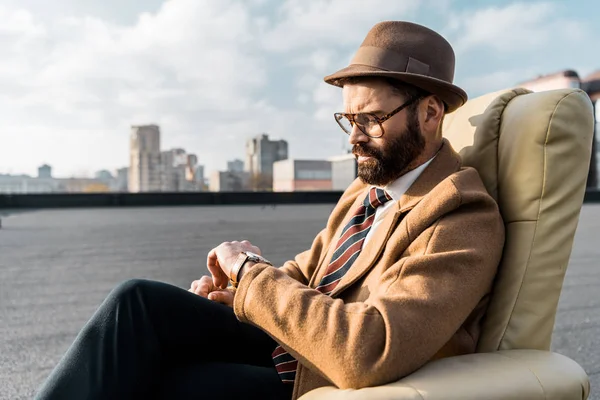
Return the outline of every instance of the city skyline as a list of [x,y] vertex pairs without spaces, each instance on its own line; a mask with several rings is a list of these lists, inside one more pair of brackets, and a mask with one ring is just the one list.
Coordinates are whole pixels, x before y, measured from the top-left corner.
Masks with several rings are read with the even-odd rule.
[[[111,174],[113,177],[117,175],[118,171],[124,168],[128,169],[132,166],[131,154],[128,155],[129,160],[127,164],[119,166],[115,168],[107,168],[101,167],[85,174],[75,174],[68,176],[61,176],[54,173],[54,168],[51,164],[42,162],[37,164],[34,172],[22,172],[18,171],[4,172],[0,171],[0,176],[12,176],[17,177],[21,176],[34,177],[40,177],[40,170],[48,170],[52,171],[52,178],[68,179],[69,178],[95,178],[99,175]],[[148,125],[135,125],[130,127],[130,130],[140,128],[144,128],[153,127],[157,129],[158,135],[158,142],[155,146],[159,156],[166,153],[182,151],[185,153],[197,158],[196,154],[192,152],[188,153],[181,146],[177,146],[166,149],[160,145],[160,141],[164,140],[164,136],[160,133],[163,130],[156,124]],[[233,157],[225,160],[225,168],[215,169],[209,172],[230,171],[236,172],[244,171],[246,167],[243,157]],[[244,156],[248,158],[248,150],[247,146],[250,141],[255,141],[261,138],[270,139],[268,133],[262,133],[247,137],[244,143]],[[285,154],[284,159],[288,159],[287,144],[284,140],[276,139],[275,142],[285,142]],[[128,138],[129,154],[132,148],[131,137],[131,131]],[[206,167],[200,163],[196,166],[203,168]],[[251,172],[252,166],[247,172]],[[260,173],[260,171],[255,172]]]
[[572,68],[584,77],[600,67],[600,60],[593,51],[600,28],[593,20],[600,11],[600,4],[589,0],[570,4],[556,1],[485,1],[447,0],[347,2],[336,0],[286,1],[262,0],[241,1],[225,0],[131,0],[125,5],[116,0],[101,2],[61,0],[49,4],[35,0],[5,0],[0,8],[0,48],[5,56],[0,68],[1,104],[4,118],[0,119],[0,173],[22,173],[34,175],[37,167],[45,163],[52,165],[56,176],[91,176],[100,169],[114,170],[128,164],[128,132],[131,125],[158,124],[165,133],[163,148],[182,147],[197,155],[207,172],[224,169],[228,160],[244,158],[245,139],[263,132],[289,143],[291,158],[324,159],[347,151],[346,137],[336,125],[331,114],[341,109],[341,91],[322,82],[324,76],[346,65],[370,27],[383,19],[405,19],[426,25],[445,35],[455,48],[457,59],[455,82],[469,93],[470,98],[545,74]]

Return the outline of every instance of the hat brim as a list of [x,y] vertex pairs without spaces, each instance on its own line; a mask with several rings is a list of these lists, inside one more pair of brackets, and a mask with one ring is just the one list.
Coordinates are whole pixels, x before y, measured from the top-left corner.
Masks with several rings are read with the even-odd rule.
[[463,105],[468,99],[466,92],[458,86],[449,83],[435,78],[412,73],[388,71],[365,65],[360,65],[354,64],[340,70],[324,78],[324,81],[329,84],[340,87],[340,85],[336,84],[336,80],[343,78],[358,77],[381,77],[392,78],[418,87],[430,93],[437,95],[446,104],[447,108],[446,112],[451,113]]

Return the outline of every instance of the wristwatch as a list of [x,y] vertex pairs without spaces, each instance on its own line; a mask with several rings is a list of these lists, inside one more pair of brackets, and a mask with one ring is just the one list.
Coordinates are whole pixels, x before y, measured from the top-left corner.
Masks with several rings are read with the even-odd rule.
[[240,254],[231,270],[230,275],[230,281],[233,287],[236,289],[239,283],[238,278],[239,273],[243,267],[248,261],[258,263],[262,263],[267,264],[272,266],[273,264],[271,262],[259,255],[248,251],[244,251],[240,253]]

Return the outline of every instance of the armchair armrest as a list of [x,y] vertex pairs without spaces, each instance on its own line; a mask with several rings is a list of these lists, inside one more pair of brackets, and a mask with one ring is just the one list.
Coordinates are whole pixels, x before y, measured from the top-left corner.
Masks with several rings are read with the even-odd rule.
[[589,394],[590,386],[588,377],[583,369],[574,361],[564,356],[551,352],[535,350],[504,350],[491,353],[479,353],[441,359],[429,363],[410,375],[396,382],[377,387],[358,389],[347,389],[343,390],[330,386],[317,389],[305,394],[299,400],[473,400],[586,400]]

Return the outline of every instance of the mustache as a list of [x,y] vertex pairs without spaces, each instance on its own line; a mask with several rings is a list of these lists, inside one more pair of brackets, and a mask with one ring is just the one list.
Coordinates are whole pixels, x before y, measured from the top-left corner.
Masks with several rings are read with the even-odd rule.
[[367,147],[365,147],[359,144],[353,146],[352,153],[356,156],[372,157],[376,157],[376,158],[380,156],[379,152],[375,149],[371,149]]

